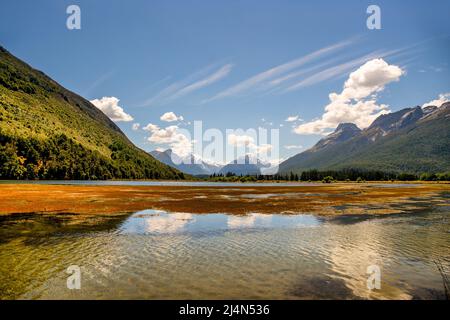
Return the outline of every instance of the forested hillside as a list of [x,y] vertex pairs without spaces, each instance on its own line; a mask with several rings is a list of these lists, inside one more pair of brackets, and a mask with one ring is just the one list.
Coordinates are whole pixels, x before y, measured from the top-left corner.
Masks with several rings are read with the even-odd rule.
[[117,126],[105,115],[87,100],[65,89],[41,72],[34,69],[10,54],[0,46],[0,179],[169,179],[184,179],[184,174],[175,169],[161,163],[145,152],[133,145]]
[[294,156],[280,164],[280,173],[287,173],[291,172],[298,173],[312,169],[325,170],[341,170],[345,169],[374,170],[400,173],[405,172],[417,174],[427,173],[432,174],[450,172],[450,103],[444,103],[441,107],[434,106],[423,109],[421,107],[409,108],[378,117],[369,128],[361,131],[352,131],[352,135],[346,135],[345,139],[336,139],[340,134],[339,126],[336,132],[324,138],[312,148]]

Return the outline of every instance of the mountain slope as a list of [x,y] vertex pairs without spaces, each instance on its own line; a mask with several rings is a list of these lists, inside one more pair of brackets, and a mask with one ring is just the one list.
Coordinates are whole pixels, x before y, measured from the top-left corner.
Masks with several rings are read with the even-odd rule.
[[335,131],[319,141],[314,147],[309,150],[315,152],[337,144],[347,141],[361,133],[361,131],[355,124],[349,123],[342,123],[337,127]]
[[182,173],[159,162],[142,150],[134,146],[115,124],[98,109],[85,99],[65,89],[41,72],[32,68],[0,47],[0,179],[38,178],[45,179],[99,179],[122,178],[138,179],[149,178],[164,178],[168,179],[183,178]]
[[382,115],[373,122],[371,126],[348,140],[320,148],[314,147],[283,162],[280,166],[280,172],[298,172],[310,169],[343,169],[348,168],[374,170],[402,172],[444,172],[450,170],[450,103],[446,103],[439,108],[410,108],[386,115]]

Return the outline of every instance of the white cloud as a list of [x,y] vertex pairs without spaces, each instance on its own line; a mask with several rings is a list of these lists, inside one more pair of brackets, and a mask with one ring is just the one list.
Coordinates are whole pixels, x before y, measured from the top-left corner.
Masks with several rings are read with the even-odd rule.
[[353,103],[349,102],[335,101],[331,102],[325,109],[326,110],[320,119],[303,124],[295,128],[294,132],[298,134],[320,134],[325,135],[329,133],[341,123],[354,123],[360,128],[366,128],[379,116],[390,112],[387,105],[383,104],[378,105],[376,100],[370,100],[366,101],[358,101]]
[[254,144],[254,138],[248,135],[243,135],[229,134],[228,137],[228,143],[233,146],[239,147],[248,146],[253,146]]
[[384,89],[385,85],[394,81],[398,81],[404,72],[400,67],[388,64],[382,59],[374,59],[369,61],[350,74],[341,93],[331,93],[329,96],[330,102],[325,108],[325,112],[321,118],[301,125],[295,128],[295,133],[300,134],[327,134],[339,124],[345,122],[350,122],[355,124],[361,128],[367,128],[378,116],[389,112],[387,105],[381,104],[377,104],[376,98],[376,94]]
[[140,126],[140,124],[138,123],[134,123],[132,126],[132,130],[136,131],[139,130]]
[[192,214],[186,213],[171,213],[169,214],[165,213],[162,215],[146,218],[147,228],[147,232],[164,233],[174,233],[181,230],[189,223],[193,220]]
[[[356,71],[351,73],[344,86],[344,91],[339,95],[347,100],[352,99],[360,99],[365,98],[372,94],[383,90],[386,84],[394,81],[398,81],[400,77],[405,73],[400,67],[386,63],[383,59],[373,59],[362,66]],[[340,98],[340,97],[334,94],[334,100]]]
[[151,132],[158,130],[159,130],[159,127],[156,125],[149,123],[150,124],[146,124],[148,125],[144,127],[143,130]]
[[253,213],[243,216],[231,216],[233,215],[228,216],[227,224],[230,229],[242,228],[246,228],[253,227],[257,221],[259,225],[263,225],[270,224],[272,217],[272,215],[268,215],[257,213]]
[[299,145],[285,145],[284,148],[288,150],[299,149],[303,149],[303,146]]
[[160,128],[156,125],[150,123],[143,129],[151,133],[147,140],[152,143],[159,144],[165,144],[170,146],[174,153],[180,156],[185,156],[191,153],[192,149],[192,141],[187,136],[180,132],[178,126],[175,125],[164,128],[165,129]]
[[165,112],[160,118],[160,120],[167,122],[182,121],[184,120],[183,116],[178,116],[173,112]]
[[166,144],[172,142],[178,128],[177,126],[169,126],[168,128],[162,129],[159,128],[152,131],[152,135],[147,139],[151,142],[163,144],[164,142]]
[[438,99],[436,99],[424,104],[423,105],[422,107],[432,106],[436,106],[439,107],[443,104],[450,101],[450,93],[445,93],[439,95]]
[[259,154],[265,154],[270,152],[273,148],[274,147],[270,144],[262,144],[258,146],[255,146],[256,152]]
[[320,83],[324,81],[342,76],[346,74],[362,64],[375,58],[380,58],[388,55],[393,52],[377,53],[375,52],[340,64],[315,73],[312,75],[295,84],[292,85],[285,89],[285,92],[289,92],[293,91]]
[[271,158],[269,154],[273,151],[274,147],[272,144],[263,143],[259,144],[255,143],[255,139],[252,136],[243,134],[242,135],[236,134],[229,134],[227,140],[228,138],[228,144],[235,147],[244,147],[247,155],[251,156],[251,161],[256,161],[256,159],[267,161]]
[[123,108],[118,104],[120,100],[115,97],[104,97],[101,99],[96,99],[89,101],[99,109],[113,121],[116,122],[125,121],[123,122],[128,122],[133,120],[132,116],[124,112]]
[[290,116],[284,121],[289,122],[294,122],[298,120],[299,118],[299,116],[297,115],[293,116]]
[[218,99],[241,94],[258,86],[262,83],[268,81],[273,80],[273,78],[295,69],[324,55],[330,53],[353,43],[355,41],[347,40],[342,42],[320,49],[307,55],[278,66],[272,68],[256,75],[233,86],[225,90],[220,92],[212,98],[205,101],[206,102],[212,101]]

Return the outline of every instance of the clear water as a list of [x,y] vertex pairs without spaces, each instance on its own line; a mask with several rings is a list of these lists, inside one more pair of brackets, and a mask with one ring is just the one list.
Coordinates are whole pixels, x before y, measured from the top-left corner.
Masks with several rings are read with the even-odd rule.
[[[332,218],[320,218],[308,215],[270,215],[254,214],[243,216],[220,214],[197,215],[188,213],[170,213],[148,210],[131,215],[83,217],[66,215],[14,215],[0,218],[0,299],[225,299],[436,299],[444,298],[443,282],[434,261],[439,261],[447,268],[450,263],[450,210],[448,206],[424,207],[411,213],[381,217],[359,216]],[[68,276],[66,269],[73,264],[81,267],[81,290],[68,290],[66,283]],[[381,290],[367,289],[367,268],[370,264],[381,267]]]

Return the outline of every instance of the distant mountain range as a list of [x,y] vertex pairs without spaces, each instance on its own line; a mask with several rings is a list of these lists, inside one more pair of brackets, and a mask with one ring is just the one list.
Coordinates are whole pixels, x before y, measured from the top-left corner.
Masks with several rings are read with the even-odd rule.
[[213,164],[200,159],[192,154],[184,157],[182,157],[176,154],[170,149],[163,151],[157,151],[157,150],[150,152],[152,156],[163,163],[168,165],[190,175],[201,176],[216,174],[226,175],[230,173],[236,175],[255,175],[275,173],[275,171],[271,172],[272,168],[270,164],[259,159],[251,155],[245,155],[225,165]]
[[12,55],[0,46],[0,179],[110,179],[114,178],[131,179],[176,179],[185,178],[183,173],[158,161],[142,150],[136,147],[108,117],[87,100],[61,86],[43,73],[34,69]]
[[450,171],[450,103],[446,102],[441,107],[433,106],[408,108],[392,113],[381,115],[367,129],[361,130],[355,125],[350,123],[340,124],[333,133],[325,137],[310,149],[294,156],[281,163],[279,169],[279,173],[299,172],[311,169],[326,170],[331,169],[336,170],[349,168],[367,170],[373,170],[417,173],[428,172],[433,173]]
[[226,165],[221,169],[219,173],[226,175],[227,173],[231,173],[237,175],[259,175],[266,172],[264,170],[270,168],[270,164],[250,155],[246,155],[237,159]]
[[217,164],[213,164],[206,162],[191,154],[185,157],[182,157],[174,153],[171,149],[168,149],[164,151],[159,151],[155,150],[150,152],[153,157],[161,162],[179,170],[185,173],[198,176],[203,175],[210,175],[214,173],[218,173],[222,167]]
[[[377,170],[386,172],[435,173],[450,171],[450,103],[444,103],[441,107],[433,106],[408,108],[392,113],[381,115],[367,128],[362,130],[352,123],[343,123],[338,126],[335,131],[319,141],[310,149],[294,156],[281,163],[278,168],[280,174],[295,173],[313,169],[324,170],[356,169],[363,170]],[[202,176],[214,174],[255,175],[276,173],[275,169],[270,164],[248,155],[239,158],[223,166],[205,162],[192,155],[182,158],[175,154],[170,149],[163,152],[154,151],[150,154],[160,161],[185,173],[193,175]]]

